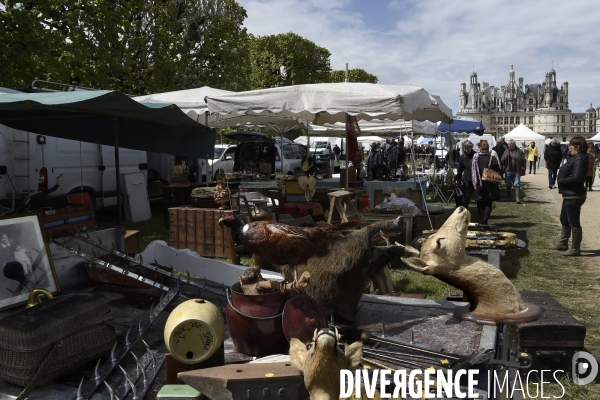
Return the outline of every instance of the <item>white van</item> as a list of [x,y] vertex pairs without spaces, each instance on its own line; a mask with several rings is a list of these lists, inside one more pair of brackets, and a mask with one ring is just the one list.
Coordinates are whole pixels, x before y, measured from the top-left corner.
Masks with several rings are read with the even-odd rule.
[[230,139],[238,143],[235,151],[233,171],[242,172],[245,170],[260,170],[264,173],[267,173],[266,168],[272,174],[279,170],[284,174],[291,175],[298,168],[302,168],[302,162],[305,158],[307,154],[307,150],[306,146],[293,142],[288,139],[284,138],[270,136],[260,132],[246,131],[240,132],[232,132],[225,135]]
[[[236,145],[223,145],[227,147],[223,151],[222,149],[220,156],[213,161],[211,170],[213,179],[216,180],[217,174],[230,173],[234,172],[234,164],[235,154],[237,147]],[[215,155],[217,154],[216,147],[219,145],[215,145]]]
[[[83,191],[89,193],[93,203],[98,208],[117,204],[114,147],[45,136],[13,129],[0,124],[0,204],[12,209],[27,197],[37,192],[53,186],[58,176],[63,174],[62,185],[50,196],[43,197],[36,202],[36,206],[52,206],[57,207],[66,205],[66,195]],[[146,177],[147,163],[146,152],[119,148],[121,174],[143,171]]]
[[[226,150],[232,146],[228,144],[215,144],[214,149],[214,155],[212,160],[208,160],[208,166],[205,159],[199,159],[198,161],[202,166],[202,173],[201,177],[204,182],[207,178],[211,176],[214,178],[217,173],[223,173],[226,169],[222,164],[224,163],[227,157],[231,157],[230,160],[231,168],[233,168],[233,154],[235,150],[233,148],[233,153]],[[224,156],[227,151],[228,154]],[[221,168],[220,172],[217,171]]]

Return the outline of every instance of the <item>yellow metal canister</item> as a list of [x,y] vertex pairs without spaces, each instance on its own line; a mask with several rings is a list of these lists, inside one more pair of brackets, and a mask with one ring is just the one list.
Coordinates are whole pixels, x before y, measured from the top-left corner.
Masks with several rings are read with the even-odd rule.
[[218,308],[210,302],[200,299],[191,299],[180,304],[170,314],[166,322],[164,332],[164,338],[167,348],[174,358],[184,363],[193,364],[201,362],[211,357],[222,344],[224,335],[224,319]]

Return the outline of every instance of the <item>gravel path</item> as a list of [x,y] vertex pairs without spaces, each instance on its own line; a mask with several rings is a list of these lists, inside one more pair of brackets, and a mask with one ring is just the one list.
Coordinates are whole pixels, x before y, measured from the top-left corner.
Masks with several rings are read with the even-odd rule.
[[[581,221],[583,233],[583,239],[581,249],[585,259],[595,275],[600,277],[600,266],[598,262],[600,258],[600,219],[597,214],[600,209],[600,180],[597,175],[591,192],[587,192],[587,198],[582,208],[581,217]],[[540,168],[535,175],[533,174],[522,177],[521,184],[529,186],[524,190],[526,198],[522,207],[527,208],[527,204],[528,200],[537,201],[541,203],[542,207],[555,217],[557,224],[556,239],[558,240],[560,234],[559,229],[560,224],[559,219],[560,211],[562,204],[562,197],[558,192],[558,188],[552,189],[548,189],[547,168]]]

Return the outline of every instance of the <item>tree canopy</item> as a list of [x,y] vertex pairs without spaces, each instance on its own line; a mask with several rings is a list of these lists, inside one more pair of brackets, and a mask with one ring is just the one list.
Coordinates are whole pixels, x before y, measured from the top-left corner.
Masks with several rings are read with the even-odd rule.
[[256,36],[250,35],[250,89],[266,88],[310,83],[327,82],[331,71],[329,58],[331,54],[326,48],[318,46],[313,42],[291,32],[290,33],[264,36]]
[[106,89],[114,89],[133,94],[142,94],[210,85],[232,90],[240,89],[247,85],[241,80],[243,67],[229,60],[245,56],[247,49],[247,32],[242,26],[247,12],[233,0],[165,0],[161,1],[129,0],[69,0],[23,1],[19,2],[2,0],[0,12],[0,41],[5,59],[0,65],[0,84],[13,87],[28,86],[33,79],[48,80]]
[[[51,81],[101,89],[119,90],[134,95],[139,95],[208,86],[235,91],[320,82],[343,82],[343,71],[331,71],[329,50],[293,33],[264,36],[251,36],[243,26],[247,13],[235,0],[44,0],[0,0],[0,47],[4,56],[0,65],[0,87],[28,87],[34,79]],[[361,69],[352,69],[349,78],[354,82],[377,82],[377,77]]]
[[[375,83],[379,82],[377,76],[371,74],[362,69],[350,69],[348,72],[348,76],[349,82]],[[333,70],[330,74],[329,81],[333,83],[345,81],[345,70]]]

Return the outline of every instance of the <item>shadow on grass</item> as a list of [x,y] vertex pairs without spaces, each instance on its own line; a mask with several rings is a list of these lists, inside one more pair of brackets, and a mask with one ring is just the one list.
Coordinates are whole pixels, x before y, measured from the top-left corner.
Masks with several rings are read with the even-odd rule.
[[584,249],[582,250],[581,251],[581,256],[584,257],[599,257],[600,255],[600,249],[596,250],[590,250]]
[[535,200],[529,200],[525,198],[523,199],[523,203],[528,204],[549,204],[553,203],[551,201]]
[[[517,234],[517,236],[523,240],[526,240],[520,235],[526,235],[527,231],[523,229],[530,227],[538,225],[533,222],[510,222],[505,223],[501,223],[495,224],[498,228],[507,229],[511,232]],[[493,222],[493,215],[491,219]],[[510,216],[505,218],[511,218]],[[520,230],[520,228],[524,230]]]

